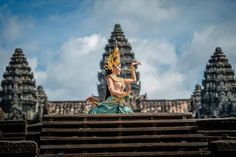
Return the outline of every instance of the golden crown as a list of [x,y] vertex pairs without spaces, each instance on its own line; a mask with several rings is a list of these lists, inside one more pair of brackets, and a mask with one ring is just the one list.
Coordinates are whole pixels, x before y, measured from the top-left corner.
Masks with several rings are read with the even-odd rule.
[[105,65],[105,69],[108,70],[112,70],[112,68],[118,66],[120,63],[120,55],[118,47],[116,46],[113,52],[113,53],[110,54],[106,61]]

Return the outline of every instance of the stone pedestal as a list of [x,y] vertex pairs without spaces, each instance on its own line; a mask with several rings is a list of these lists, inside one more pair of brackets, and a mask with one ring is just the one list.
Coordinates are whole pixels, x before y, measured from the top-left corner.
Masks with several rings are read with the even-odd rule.
[[0,156],[11,157],[20,157],[18,156],[25,157],[37,157],[39,154],[39,149],[37,143],[36,143],[32,141],[0,141]]

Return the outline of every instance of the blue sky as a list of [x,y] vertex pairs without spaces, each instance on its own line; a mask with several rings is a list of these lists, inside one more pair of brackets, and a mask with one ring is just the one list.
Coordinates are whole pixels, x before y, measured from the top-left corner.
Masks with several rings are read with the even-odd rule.
[[141,74],[141,81],[142,85],[141,94],[147,93],[149,99],[164,99],[189,98],[196,84],[201,82],[205,65],[213,53],[214,49],[218,46],[222,48],[228,58],[234,69],[236,68],[236,1],[232,0],[144,0],[33,0],[2,0],[0,3],[0,73],[3,74],[5,67],[9,62],[11,56],[17,47],[22,48],[29,61],[35,76],[37,84],[43,85],[50,100],[77,100],[84,99],[90,95],[97,95],[97,73],[99,70],[99,63],[104,52],[104,48],[116,23],[120,23],[127,39],[130,42],[137,59],[144,64],[138,68]]

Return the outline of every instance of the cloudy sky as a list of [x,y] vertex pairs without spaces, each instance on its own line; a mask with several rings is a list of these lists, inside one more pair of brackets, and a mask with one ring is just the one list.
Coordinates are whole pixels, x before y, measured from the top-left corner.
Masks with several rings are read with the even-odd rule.
[[97,95],[97,73],[99,70],[99,63],[104,52],[104,48],[116,23],[121,24],[123,30],[134,51],[136,59],[141,61],[143,65],[138,68],[141,74],[141,83],[142,85],[141,94],[147,93],[149,99],[164,99],[189,98],[193,91],[195,84],[201,83],[205,66],[217,46],[221,47],[235,70],[236,68],[236,0],[30,0],[0,0],[0,74],[2,75],[16,47],[22,48],[31,66],[35,76],[37,85],[42,84],[50,100],[80,100],[84,99],[90,95]]

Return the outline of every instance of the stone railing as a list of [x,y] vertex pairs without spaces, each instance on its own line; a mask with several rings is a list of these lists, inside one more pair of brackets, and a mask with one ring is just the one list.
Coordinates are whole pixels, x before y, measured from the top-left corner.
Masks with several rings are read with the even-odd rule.
[[87,101],[49,101],[46,107],[47,111],[46,110],[46,114],[50,114],[54,115],[61,114],[69,114],[73,115],[74,114],[87,113],[88,111],[91,107],[90,105],[85,102]]
[[140,111],[144,113],[156,113],[160,112],[175,113],[180,113],[189,112],[190,110],[190,99],[181,99],[179,100],[145,100],[141,101],[140,107]]
[[[183,99],[179,100],[142,100],[139,104],[135,105],[130,105],[131,107],[139,112],[139,111],[145,113],[156,113],[160,112],[175,113],[180,113],[189,112],[190,110],[190,99]],[[90,104],[86,103],[86,101],[49,101],[46,108],[47,110],[47,114],[57,115],[58,114],[72,114],[70,115],[77,114],[86,113],[90,110],[91,106]],[[141,109],[136,109],[137,107]]]

